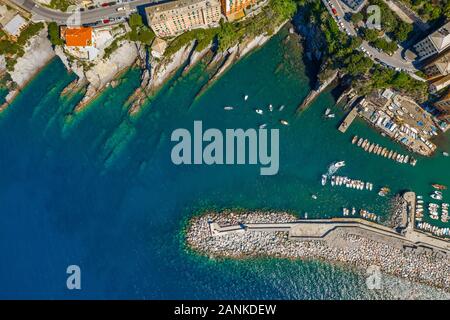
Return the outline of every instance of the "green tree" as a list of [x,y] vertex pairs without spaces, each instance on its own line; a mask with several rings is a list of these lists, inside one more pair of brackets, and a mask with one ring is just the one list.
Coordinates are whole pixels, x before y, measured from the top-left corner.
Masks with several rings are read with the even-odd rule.
[[283,20],[292,18],[295,13],[297,9],[297,4],[292,0],[271,0],[270,2],[270,6],[275,13],[282,18],[279,20]]
[[369,42],[373,42],[377,40],[379,37],[379,31],[373,29],[366,28],[363,32],[364,39]]
[[413,26],[410,24],[400,21],[397,26],[397,27],[394,32],[394,33],[396,40],[402,42],[406,40],[411,32],[413,31]]
[[372,68],[373,64],[374,64],[372,60],[364,56],[364,54],[360,53],[350,54],[349,56],[344,62],[346,66],[345,65],[344,70],[348,73],[353,76],[364,74],[365,74]]
[[61,45],[64,43],[60,36],[59,28],[56,22],[50,22],[48,25],[48,34],[50,41],[54,46]]
[[130,15],[129,20],[129,24],[131,28],[136,28],[140,27],[144,25],[143,22],[141,15],[137,13],[134,13]]
[[231,47],[237,42],[238,38],[237,32],[232,24],[228,22],[224,22],[226,23],[221,23],[220,29],[218,33],[217,37],[219,44],[218,50],[223,51]]
[[353,14],[352,13],[351,20],[352,22],[356,24],[360,22],[364,19],[364,15],[362,13],[358,12]]

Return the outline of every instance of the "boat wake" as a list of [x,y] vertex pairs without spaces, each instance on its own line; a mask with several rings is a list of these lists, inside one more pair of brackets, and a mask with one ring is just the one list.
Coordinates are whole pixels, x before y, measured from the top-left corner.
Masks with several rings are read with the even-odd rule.
[[345,162],[343,161],[339,161],[341,162],[336,162],[331,164],[329,167],[326,175],[329,177],[333,176],[341,167],[345,166]]

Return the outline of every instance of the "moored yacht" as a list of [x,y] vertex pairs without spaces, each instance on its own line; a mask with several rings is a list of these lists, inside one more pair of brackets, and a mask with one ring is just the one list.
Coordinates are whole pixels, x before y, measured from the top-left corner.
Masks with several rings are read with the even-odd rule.
[[321,179],[322,186],[325,186],[327,182],[327,177],[324,173],[322,176],[322,181]]

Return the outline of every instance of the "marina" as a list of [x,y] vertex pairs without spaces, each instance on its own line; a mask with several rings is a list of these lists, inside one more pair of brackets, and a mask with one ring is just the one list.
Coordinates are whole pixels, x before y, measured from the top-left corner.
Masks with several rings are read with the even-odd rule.
[[399,163],[408,164],[414,166],[418,163],[416,159],[407,155],[401,154],[375,143],[371,142],[367,139],[362,138],[364,137],[359,137],[355,135],[352,140],[352,144],[357,146],[361,148],[365,151],[369,153],[395,161]]

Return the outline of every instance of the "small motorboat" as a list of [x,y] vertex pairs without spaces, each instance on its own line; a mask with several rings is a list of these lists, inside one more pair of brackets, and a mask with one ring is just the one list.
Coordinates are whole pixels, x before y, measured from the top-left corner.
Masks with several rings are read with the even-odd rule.
[[445,190],[448,188],[444,185],[438,184],[432,184],[432,187],[438,190]]
[[317,198],[318,197],[314,194],[310,197],[312,197],[312,199],[316,200]]
[[271,103],[268,108],[271,113],[273,110],[273,106]]
[[254,111],[258,114],[262,115],[263,114],[263,110],[259,109],[257,109]]
[[333,165],[337,168],[340,168],[344,166],[345,166],[345,161],[340,161],[338,162],[337,162]]
[[286,126],[290,124],[285,120],[280,120],[280,122],[281,124]]
[[247,101],[249,96],[247,95],[244,96],[244,101]]
[[446,152],[441,153],[443,154],[443,156],[447,157],[450,155],[448,154],[450,153]]
[[285,106],[283,105],[282,105],[279,107],[279,111],[283,111],[283,110]]
[[431,197],[432,198],[436,200],[442,200],[443,199],[442,195],[436,194],[432,194]]
[[258,127],[261,129],[263,129],[267,127],[267,124],[265,123],[263,124],[262,124]]
[[321,179],[322,186],[325,186],[327,182],[327,177],[324,173],[322,176],[322,181]]
[[226,106],[225,105],[224,110],[229,111],[235,109],[231,106]]

